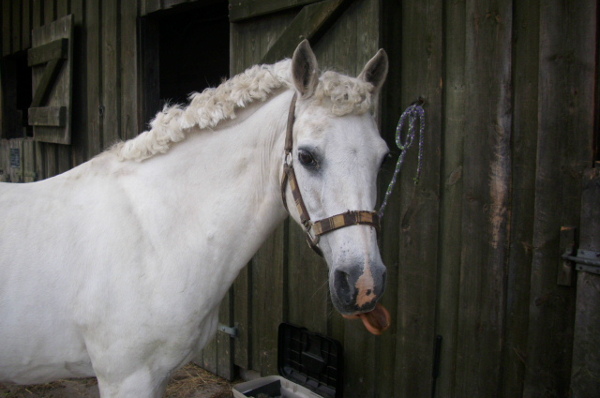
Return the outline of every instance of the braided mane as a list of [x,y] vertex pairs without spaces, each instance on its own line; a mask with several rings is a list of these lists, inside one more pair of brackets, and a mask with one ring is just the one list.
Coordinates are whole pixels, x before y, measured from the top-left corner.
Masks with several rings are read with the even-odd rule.
[[[221,121],[230,120],[236,117],[235,111],[257,101],[265,101],[273,91],[283,88],[291,89],[294,87],[291,76],[291,61],[287,59],[272,65],[256,65],[226,81],[216,88],[207,88],[203,92],[190,94],[190,103],[185,107],[179,105],[167,106],[157,114],[150,124],[151,129],[128,141],[118,143],[109,150],[115,152],[121,161],[130,160],[141,161],[160,153],[165,153],[173,143],[181,141],[192,128],[206,129],[216,127]],[[362,80],[329,71],[322,74],[314,96],[309,99],[316,104],[328,107],[333,115],[340,116],[351,113],[364,113],[371,109],[373,85]]]

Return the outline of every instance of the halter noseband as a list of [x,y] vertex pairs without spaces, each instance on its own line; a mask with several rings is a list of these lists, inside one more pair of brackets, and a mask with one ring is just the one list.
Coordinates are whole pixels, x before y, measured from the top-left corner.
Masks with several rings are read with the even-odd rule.
[[311,220],[302,197],[295,174],[293,166],[293,127],[295,119],[295,111],[297,96],[296,92],[292,99],[288,115],[285,144],[284,151],[285,155],[283,167],[283,174],[281,184],[281,193],[284,206],[289,213],[286,198],[286,190],[288,182],[290,186],[292,193],[301,222],[304,228],[309,246],[318,254],[322,257],[322,251],[318,246],[321,234],[322,235],[344,227],[361,224],[373,226],[377,231],[379,228],[379,217],[377,212],[360,210],[358,211],[349,211],[332,216],[313,222]]

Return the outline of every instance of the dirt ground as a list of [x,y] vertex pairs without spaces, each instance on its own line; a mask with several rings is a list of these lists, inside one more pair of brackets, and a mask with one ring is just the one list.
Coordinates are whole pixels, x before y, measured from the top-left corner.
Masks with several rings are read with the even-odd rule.
[[[216,376],[193,364],[189,364],[176,372],[169,382],[165,397],[170,398],[226,398],[233,397],[231,390],[232,384],[225,380]],[[0,398],[99,398],[97,383],[95,378],[83,379],[61,380],[45,385],[24,386],[8,385],[0,383]]]

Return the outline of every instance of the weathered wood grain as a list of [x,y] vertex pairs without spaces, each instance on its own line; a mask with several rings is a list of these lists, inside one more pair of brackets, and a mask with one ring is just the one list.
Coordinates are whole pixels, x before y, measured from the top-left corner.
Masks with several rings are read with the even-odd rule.
[[504,321],[505,286],[507,251],[509,236],[508,221],[510,217],[511,152],[510,148],[512,127],[511,100],[512,2],[500,0],[487,2],[466,1],[465,87],[468,93],[465,99],[465,130],[463,156],[463,178],[461,234],[461,260],[457,318],[458,320],[456,376],[456,396],[493,396],[498,392],[501,373],[501,358]]
[[246,19],[249,19],[275,13],[311,3],[317,2],[322,0],[234,0],[230,2],[230,21],[236,23],[241,22]]
[[[556,285],[556,274],[560,232],[562,225],[579,225],[580,214],[581,177],[584,169],[592,164],[593,109],[585,104],[592,104],[594,97],[592,84],[595,59],[597,2],[587,1],[578,3],[540,2],[540,37],[538,98],[537,167],[535,186],[535,209],[533,227],[533,250],[530,293],[529,323],[524,396],[537,396],[541,390],[552,396],[567,396],[570,386],[571,361],[575,299],[575,289]],[[569,26],[569,29],[556,29],[557,26]]]
[[[600,336],[597,332],[600,328],[600,312],[597,307],[600,302],[600,274],[581,270],[577,274],[577,289],[572,374],[572,384],[571,389],[573,398],[580,398],[592,396],[600,390]],[[588,253],[600,253],[600,162],[596,162],[596,167],[586,170],[583,177],[581,226],[580,233],[579,249],[584,250]],[[600,260],[600,255],[596,260]]]
[[400,205],[398,243],[392,243],[398,251],[399,266],[398,281],[393,290],[398,295],[396,312],[397,332],[395,371],[395,396],[431,396],[436,314],[438,257],[440,174],[441,164],[439,154],[442,149],[441,123],[442,119],[442,99],[443,13],[443,1],[432,0],[428,1],[402,3],[401,65],[395,66],[402,71],[399,94],[402,111],[420,97],[425,101],[426,119],[424,142],[423,170],[417,185],[414,181],[418,164],[418,142],[414,143],[407,156],[399,179],[397,199]]
[[34,137],[37,141],[64,144],[70,144],[71,132],[72,76],[73,54],[72,56],[73,20],[72,16],[65,16],[60,19],[36,28],[32,32],[32,42],[33,48],[29,54],[29,65],[33,67],[32,85],[34,92],[32,107],[64,107],[66,112],[63,125],[58,126],[42,125],[38,123],[33,126]]
[[535,184],[538,119],[532,116],[537,114],[538,100],[539,63],[539,1],[514,2],[513,33],[513,102],[512,161],[512,176],[510,240],[506,287],[506,321],[502,363],[501,397],[521,396],[525,374],[525,366],[524,359],[527,355],[529,304],[530,299],[529,288],[531,277],[535,192],[533,188]]

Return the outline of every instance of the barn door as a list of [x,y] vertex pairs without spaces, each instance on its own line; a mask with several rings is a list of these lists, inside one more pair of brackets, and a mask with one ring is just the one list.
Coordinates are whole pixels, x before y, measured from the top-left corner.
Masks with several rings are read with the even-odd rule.
[[573,398],[592,397],[600,392],[600,243],[600,162],[597,162],[595,168],[590,169],[584,174],[583,181],[581,223],[578,246],[573,253],[566,253],[565,257],[572,261],[577,271],[577,292],[571,387]]
[[260,59],[260,63],[272,63],[291,56],[293,51],[301,40],[306,39],[313,43],[317,42],[330,26],[335,22],[337,18],[353,0],[283,0],[267,2],[254,0],[250,0],[242,3],[237,1],[230,1],[230,21],[235,23],[258,17],[285,11],[289,9],[298,9],[298,6],[304,5],[282,33],[273,43]]
[[71,138],[72,84],[73,15],[68,15],[51,23],[32,30],[32,47],[28,52],[28,64],[32,69],[33,100],[28,112],[28,122],[33,128],[34,139],[38,141],[62,144],[70,144]]

